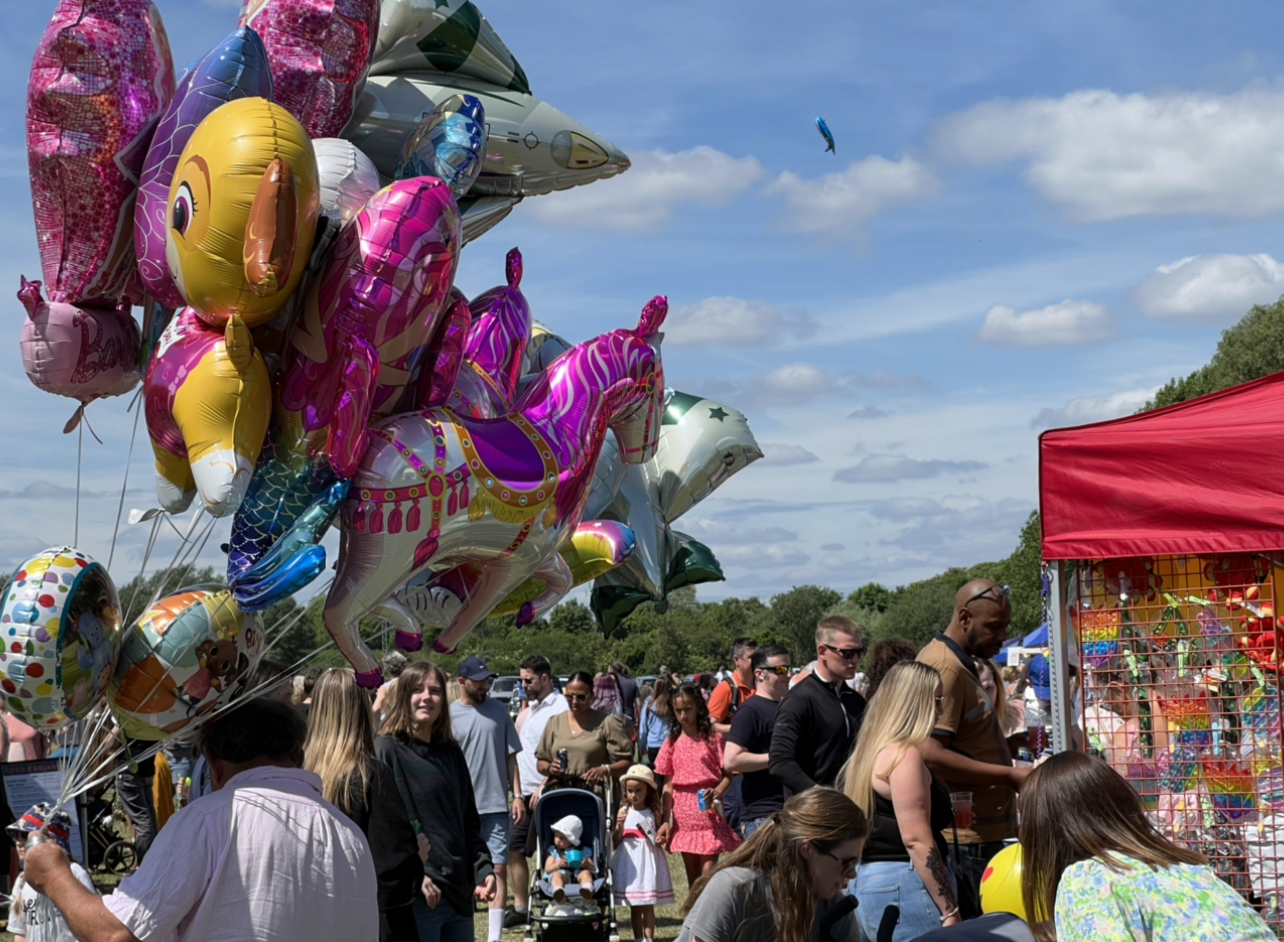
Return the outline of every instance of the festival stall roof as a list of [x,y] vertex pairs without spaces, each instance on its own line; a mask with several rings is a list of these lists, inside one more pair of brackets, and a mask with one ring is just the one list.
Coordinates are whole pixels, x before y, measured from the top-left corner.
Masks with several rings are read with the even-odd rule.
[[1284,550],[1284,483],[1279,450],[1284,443],[1284,372],[1156,411],[1092,425],[1046,431],[1040,438],[1040,499],[1043,533],[1042,550],[1045,560],[1113,558],[1160,555],[1233,553]]

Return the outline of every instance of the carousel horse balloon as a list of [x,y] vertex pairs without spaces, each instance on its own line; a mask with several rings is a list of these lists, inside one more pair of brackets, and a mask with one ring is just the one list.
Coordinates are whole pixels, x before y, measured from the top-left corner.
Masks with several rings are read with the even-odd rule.
[[290,334],[285,361],[278,377],[272,433],[246,500],[233,526],[227,574],[240,606],[255,611],[311,582],[324,566],[324,550],[317,544],[345,492],[340,483],[351,478],[366,448],[368,423],[392,413],[419,377],[447,309],[460,246],[458,209],[448,187],[435,177],[397,181],[374,196],[339,237]]
[[24,366],[33,382],[46,391],[78,399],[83,404],[102,396],[117,395],[135,386],[141,376],[137,362],[140,335],[128,306],[142,297],[133,273],[132,220],[138,179],[156,121],[174,93],[174,74],[168,41],[160,15],[150,0],[61,0],[37,47],[28,84],[26,127],[32,199],[48,302],[41,297],[41,281],[25,282],[19,295],[30,314],[22,338]]
[[156,457],[158,497],[166,511],[182,512],[198,490],[211,515],[221,516],[234,512],[243,498],[260,452],[271,412],[270,386],[264,359],[254,347],[249,330],[274,318],[298,284],[315,236],[318,207],[317,165],[311,144],[301,126],[284,109],[261,98],[245,98],[220,106],[201,122],[183,150],[170,186],[167,255],[170,274],[188,306],[176,316],[158,344],[144,384],[148,427]]
[[664,391],[658,332],[668,308],[664,298],[648,302],[636,329],[620,329],[579,345],[536,380],[507,416],[489,420],[465,419],[444,408],[396,416],[373,427],[369,446],[342,510],[343,535],[335,582],[328,595],[324,615],[327,630],[358,673],[359,682],[372,687],[380,682],[380,669],[356,630],[361,618],[382,605],[395,590],[422,571],[480,564],[478,581],[446,630],[434,641],[434,649],[448,650],[571,538],[579,524],[592,470],[609,427],[614,430],[626,463],[648,461],[657,444]]
[[167,233],[171,218],[170,187],[181,154],[203,119],[227,102],[252,97],[272,100],[272,82],[265,49],[256,31],[241,27],[191,67],[179,80],[175,93],[159,122],[143,166],[134,218],[134,245],[143,286],[152,297],[169,308],[179,308],[185,303],[169,272],[167,257]]
[[378,35],[380,12],[380,0],[245,0],[239,25],[252,27],[262,36],[271,64],[275,99],[301,122],[311,138],[335,137],[345,127],[365,86]]
[[470,303],[471,323],[463,354],[463,365],[458,374],[449,402],[450,408],[476,418],[491,418],[508,413],[516,396],[517,384],[520,377],[531,332],[530,306],[520,289],[523,267],[520,251],[514,247],[506,256],[506,286],[494,288],[480,295]]

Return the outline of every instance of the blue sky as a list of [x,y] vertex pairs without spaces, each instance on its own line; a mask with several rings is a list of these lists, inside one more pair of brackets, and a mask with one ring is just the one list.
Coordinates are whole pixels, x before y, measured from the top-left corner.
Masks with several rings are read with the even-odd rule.
[[[1284,207],[1284,56],[1270,40],[1284,25],[1284,8],[1272,4],[940,3],[533,3],[493,0],[478,4],[526,70],[533,92],[625,150],[635,167],[617,179],[523,202],[507,221],[465,250],[458,283],[470,295],[500,281],[504,251],[521,246],[534,316],[573,341],[634,322],[647,297],[667,293],[672,307],[664,353],[668,384],[742,408],[768,453],[677,524],[719,553],[729,581],[701,589],[701,596],[769,594],[808,582],[849,590],[871,579],[893,585],[1007,554],[1036,499],[1038,430],[1131,413],[1157,385],[1208,360],[1220,332],[1254,304],[1284,294],[1280,217]],[[73,537],[77,437],[60,434],[74,403],[37,392],[22,372],[18,349],[21,307],[11,295],[11,342],[0,349],[8,438],[0,464],[0,564]],[[0,42],[0,157],[0,285],[39,275],[23,147],[23,94],[32,52],[54,5],[11,2]],[[80,547],[105,559],[111,544],[132,426],[124,398],[93,404],[88,417],[105,444],[85,438]],[[178,66],[202,54],[235,25],[235,3],[160,2]],[[122,583],[142,566],[150,525],[122,526],[113,570]],[[153,507],[149,447],[140,429],[124,509]],[[838,142],[828,155],[812,121],[823,114]],[[202,557],[216,563],[227,524],[218,524]],[[151,562],[176,545],[162,539]]]

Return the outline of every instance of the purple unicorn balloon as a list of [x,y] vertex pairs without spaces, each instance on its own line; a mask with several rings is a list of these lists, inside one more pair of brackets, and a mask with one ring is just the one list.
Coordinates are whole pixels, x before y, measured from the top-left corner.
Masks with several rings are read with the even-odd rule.
[[506,286],[493,288],[480,295],[470,303],[471,324],[463,350],[463,362],[450,397],[451,408],[476,418],[491,418],[506,414],[514,401],[531,332],[530,306],[520,289],[523,267],[520,251],[514,247],[506,256]]
[[173,97],[158,124],[143,166],[134,218],[134,245],[140,277],[147,291],[165,306],[175,308],[183,307],[185,302],[170,276],[166,256],[166,234],[169,224],[169,189],[181,154],[196,127],[208,115],[227,102],[248,97],[272,98],[272,79],[266,50],[257,33],[251,28],[239,28],[192,67],[180,80]]
[[465,419],[448,409],[429,409],[388,419],[370,429],[370,443],[341,512],[344,532],[335,582],[328,595],[324,615],[327,630],[358,673],[359,683],[373,687],[382,681],[377,663],[361,639],[357,627],[362,617],[381,607],[394,591],[420,572],[470,566],[478,570],[472,592],[433,647],[447,651],[566,543],[579,525],[593,469],[609,428],[615,432],[623,460],[634,465],[650,459],[658,444],[663,404],[663,374],[658,333],[667,311],[667,300],[659,296],[646,304],[637,328],[614,331],[574,347],[534,382],[508,415],[490,420]]

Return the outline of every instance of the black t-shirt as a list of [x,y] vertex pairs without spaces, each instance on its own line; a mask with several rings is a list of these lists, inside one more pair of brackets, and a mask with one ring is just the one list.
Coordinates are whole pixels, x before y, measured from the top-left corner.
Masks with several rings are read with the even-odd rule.
[[[764,697],[754,696],[743,701],[732,718],[728,741],[751,753],[760,754],[769,753],[775,720],[780,704]],[[741,821],[748,821],[768,816],[781,809],[784,799],[784,786],[765,769],[760,771],[743,773],[741,787]]]

